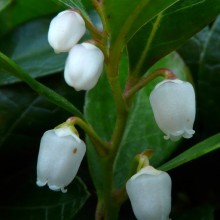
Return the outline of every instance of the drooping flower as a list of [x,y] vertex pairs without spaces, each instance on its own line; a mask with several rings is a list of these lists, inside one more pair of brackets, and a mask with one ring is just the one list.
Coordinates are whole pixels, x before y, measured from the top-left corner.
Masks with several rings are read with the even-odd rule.
[[65,10],[67,11],[60,12],[57,16],[53,18],[50,24],[48,34],[48,41],[49,43],[56,53],[64,52],[68,52],[80,39],[85,33],[86,30],[85,23],[81,15],[76,12],[72,10]]
[[132,206],[133,211],[135,215],[138,220],[168,220],[171,209],[171,185],[172,185],[170,176],[165,172],[157,170],[151,166],[148,166],[143,168],[137,173],[130,178],[126,184],[126,190]]
[[65,128],[60,128],[46,131],[43,135],[41,139],[37,165],[37,180],[36,184],[39,186],[43,186],[47,184],[51,190],[66,192],[68,190],[64,189],[75,177],[86,151],[86,147],[84,142],[68,127],[63,127]]
[[64,75],[64,76],[66,83],[70,86],[76,89],[77,91],[82,90],[89,90],[93,88],[96,84],[102,72],[103,68],[104,56],[102,52],[99,48],[94,45],[90,43],[84,43],[76,45],[70,50],[65,66]]
[[150,101],[153,111],[156,122],[160,129],[166,134],[165,139],[170,139],[174,141],[178,140],[182,137],[187,138],[191,138],[195,132],[193,129],[193,125],[195,118],[195,114],[196,110],[195,105],[195,93],[193,88],[191,84],[177,79],[175,80],[165,80],[158,84],[150,94]]

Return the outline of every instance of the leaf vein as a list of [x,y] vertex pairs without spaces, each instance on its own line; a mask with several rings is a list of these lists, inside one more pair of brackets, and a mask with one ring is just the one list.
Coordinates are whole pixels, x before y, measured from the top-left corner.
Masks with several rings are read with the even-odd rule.
[[147,41],[146,46],[143,51],[142,56],[141,56],[139,61],[136,66],[132,74],[137,75],[141,69],[142,66],[149,51],[151,47],[151,45],[158,29],[161,22],[163,15],[162,17],[162,13],[160,13],[157,17],[154,23],[153,22],[152,30]]
[[201,0],[201,1],[193,3],[194,4],[187,5],[183,7],[169,13],[165,13],[164,16],[168,16],[169,15],[170,16],[172,14],[179,13],[180,11],[187,10],[188,9],[196,6],[204,3],[206,0]]

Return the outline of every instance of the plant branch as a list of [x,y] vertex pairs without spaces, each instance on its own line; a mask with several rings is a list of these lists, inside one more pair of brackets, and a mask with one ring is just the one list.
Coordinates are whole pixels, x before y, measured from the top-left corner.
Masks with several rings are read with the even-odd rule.
[[[111,62],[108,63],[106,68],[108,80],[110,84],[115,103],[116,107],[117,114],[116,117],[116,123],[111,140],[111,149],[116,152],[119,145],[122,138],[123,133],[125,128],[128,112],[126,104],[124,99],[122,95],[122,91],[120,85],[118,77],[118,61],[116,64],[114,60],[113,63]],[[115,55],[111,55],[111,57],[113,56]]]
[[98,199],[98,203],[96,215],[96,220],[110,220],[117,219],[118,214],[121,204],[116,201],[122,201],[117,197],[117,193],[115,194],[113,175],[113,166],[117,152],[121,142],[125,128],[127,120],[128,110],[127,112],[126,104],[122,95],[122,92],[118,77],[118,70],[119,60],[114,58],[120,56],[119,51],[115,50],[114,53],[110,53],[109,59],[106,63],[106,70],[108,81],[109,82],[116,107],[116,122],[114,130],[109,145],[110,148],[109,153],[106,157],[103,158],[101,166],[103,167],[103,182],[104,188]]

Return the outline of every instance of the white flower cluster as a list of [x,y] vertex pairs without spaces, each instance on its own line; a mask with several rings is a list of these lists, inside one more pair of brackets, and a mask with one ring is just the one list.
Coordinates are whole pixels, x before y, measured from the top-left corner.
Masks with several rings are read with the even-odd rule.
[[[166,134],[165,139],[170,139],[173,141],[177,141],[182,137],[187,138],[191,138],[195,132],[192,128],[194,123],[196,110],[195,105],[195,93],[193,87],[190,83],[176,79],[174,80],[165,80],[158,84],[156,86],[150,95],[150,104],[151,104],[154,116],[159,128]],[[169,216],[171,209],[171,177],[165,172],[154,169],[152,166],[146,166],[140,170],[127,181],[126,186],[126,190],[131,203],[134,214],[138,220],[169,220]]]
[[150,94],[150,101],[153,111],[155,119],[160,129],[166,134],[165,139],[170,139],[173,141],[177,141],[182,137],[187,138],[191,138],[195,132],[192,128],[195,118],[196,107],[195,106],[195,94],[193,86],[189,83],[177,79],[173,80],[165,80],[158,84]]
[[[95,86],[102,72],[104,59],[104,55],[100,49],[91,43],[87,43],[77,44],[78,42],[85,33],[86,29],[84,20],[78,13],[72,10],[67,10],[60,13],[51,21],[48,34],[48,41],[49,43],[56,53],[65,52],[69,52],[65,65],[64,78],[67,84],[77,90],[90,90]],[[47,131],[43,135],[41,141],[37,164],[37,185],[40,186],[48,185],[51,190],[66,192],[65,188],[75,177],[86,151],[86,145],[77,135],[72,127],[67,125],[59,128]]]
[[84,34],[86,30],[85,23],[81,15],[76,12],[72,10],[67,10],[62,12],[61,12],[51,21],[48,34],[48,41],[49,43],[56,53],[65,52],[69,52],[68,58],[67,58],[64,71],[64,77],[67,84],[72,87],[76,89],[77,91],[82,90],[89,90],[93,88],[96,84],[102,72],[103,68],[104,56],[101,50],[97,47],[91,43],[87,43],[77,44]]

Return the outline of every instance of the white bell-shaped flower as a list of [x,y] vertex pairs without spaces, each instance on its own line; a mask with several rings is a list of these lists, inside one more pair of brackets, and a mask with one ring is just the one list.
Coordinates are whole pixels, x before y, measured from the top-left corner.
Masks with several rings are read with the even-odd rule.
[[138,220],[168,220],[171,209],[171,185],[172,185],[170,176],[165,172],[154,169],[151,165],[143,168],[137,173],[130,178],[126,184],[126,190],[132,206],[133,211],[135,215]]
[[56,53],[64,52],[68,52],[80,39],[85,33],[86,30],[85,23],[81,15],[76,12],[72,10],[65,10],[67,11],[60,12],[57,16],[53,18],[50,24],[48,34],[48,41],[49,43]]
[[65,128],[60,128],[46,131],[43,135],[40,144],[40,148],[38,157],[37,168],[37,180],[36,184],[39,186],[43,186],[47,184],[51,190],[66,192],[67,190],[63,188],[68,185],[75,177],[86,151],[86,147],[83,141],[68,127],[63,127]]
[[169,139],[169,138],[173,141],[177,141],[182,137],[187,138],[191,138],[195,132],[193,129],[193,125],[195,118],[196,107],[195,106],[195,94],[193,86],[189,83],[177,79],[175,80],[165,80],[158,84],[150,94],[150,101],[153,111],[156,122],[160,129],[166,134],[165,139]]
[[103,68],[104,56],[102,52],[99,48],[94,45],[90,43],[81,43],[83,44],[78,44],[73,47],[70,51],[65,65],[64,76],[66,83],[70,86],[74,88],[78,91],[81,90],[89,90],[93,88],[96,84],[102,72]]

